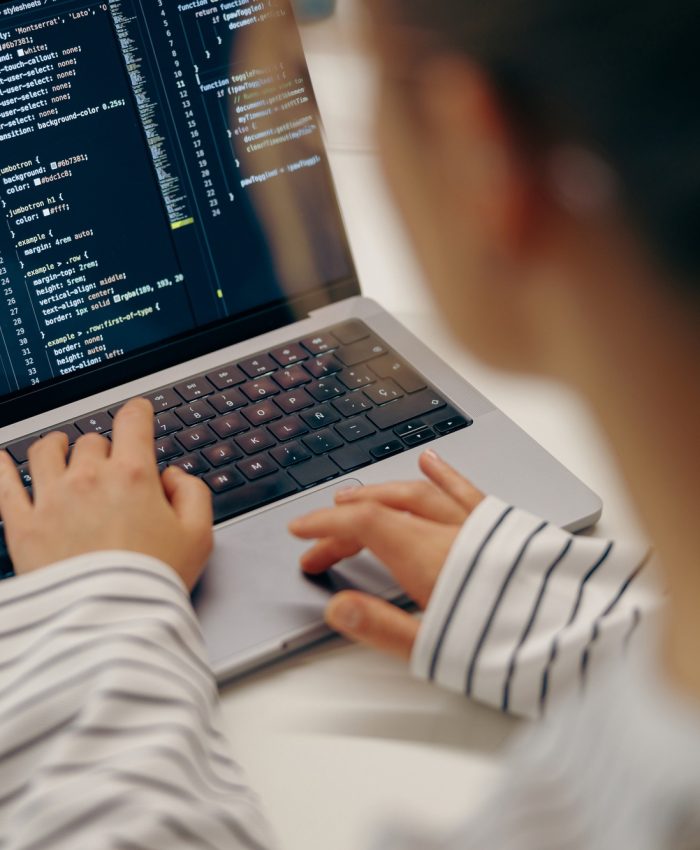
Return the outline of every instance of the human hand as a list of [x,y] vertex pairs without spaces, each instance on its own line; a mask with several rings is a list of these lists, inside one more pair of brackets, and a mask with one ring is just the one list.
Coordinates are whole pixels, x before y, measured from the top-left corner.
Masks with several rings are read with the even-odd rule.
[[114,419],[112,444],[97,433],[86,435],[77,440],[67,464],[68,441],[63,433],[50,434],[32,445],[28,453],[33,483],[33,502],[22,483],[14,464],[7,453],[0,451],[0,515],[4,521],[7,546],[17,574],[27,573],[64,559],[100,550],[128,550],[152,556],[166,562],[178,573],[189,588],[193,587],[210,553],[213,541],[211,497],[205,483],[175,468],[168,468],[160,477],[153,448],[153,412],[150,402],[136,398],[123,407]]
[[[302,569],[309,574],[321,574],[345,558],[352,557],[367,548],[387,567],[402,588],[422,609],[426,607],[440,572],[462,525],[485,496],[431,450],[421,455],[420,468],[429,480],[362,487],[341,491],[336,496],[336,507],[320,511],[294,521],[289,526],[291,533],[302,539],[316,539],[316,544],[302,557]],[[335,630],[350,638],[406,659],[410,656],[420,625],[414,617],[385,601],[357,591],[343,591],[333,597],[326,610],[326,622]]]

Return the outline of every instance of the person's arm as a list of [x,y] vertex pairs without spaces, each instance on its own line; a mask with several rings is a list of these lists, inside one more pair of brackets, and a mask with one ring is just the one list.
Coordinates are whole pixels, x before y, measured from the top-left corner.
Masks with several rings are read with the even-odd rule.
[[0,452],[0,511],[17,576],[0,584],[0,846],[5,850],[152,850],[156,849],[267,850],[274,844],[258,801],[230,756],[220,726],[218,695],[188,592],[196,581],[212,547],[212,502],[204,483],[171,468],[160,478],[153,453],[152,409],[147,402],[131,402],[115,418],[112,444],[95,434],[78,440],[68,464],[66,436],[53,434],[30,448],[34,499],[25,491],[10,457]]
[[248,788],[241,769],[232,760],[220,727],[218,695],[186,587],[171,568],[152,558],[123,550],[88,554],[3,583],[0,594],[0,844],[9,850],[93,848],[97,850],[134,850],[138,848],[268,850],[273,843],[257,798]]
[[414,674],[508,712],[534,717],[543,711],[552,695],[564,694],[576,683],[585,684],[601,660],[623,650],[642,621],[656,612],[662,600],[654,585],[644,574],[652,555],[646,546],[572,535],[532,515],[490,496],[477,507],[461,530],[436,583],[413,648],[411,663]]
[[337,507],[294,522],[291,529],[301,537],[320,540],[304,557],[303,568],[318,573],[367,546],[392,572],[398,582],[425,613],[422,622],[380,600],[353,592],[341,593],[331,601],[326,614],[329,624],[345,635],[409,659],[415,674],[506,711],[535,718],[552,697],[567,692],[575,682],[587,680],[601,660],[623,650],[642,621],[655,614],[662,603],[647,547],[576,536],[492,497],[486,498],[433,453],[425,453],[420,464],[429,481],[358,488],[338,495]]

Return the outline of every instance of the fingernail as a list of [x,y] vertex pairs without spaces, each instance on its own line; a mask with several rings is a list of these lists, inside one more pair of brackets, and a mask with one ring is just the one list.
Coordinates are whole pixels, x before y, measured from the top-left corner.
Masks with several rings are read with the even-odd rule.
[[340,631],[347,632],[355,632],[359,628],[362,621],[362,612],[360,606],[353,602],[343,601],[331,607],[329,611],[329,624]]
[[360,488],[354,487],[348,487],[350,488],[345,488],[338,491],[335,496],[336,501],[339,502],[348,501],[353,499]]
[[424,452],[424,456],[432,462],[439,463],[443,463],[442,459],[433,449],[429,449]]

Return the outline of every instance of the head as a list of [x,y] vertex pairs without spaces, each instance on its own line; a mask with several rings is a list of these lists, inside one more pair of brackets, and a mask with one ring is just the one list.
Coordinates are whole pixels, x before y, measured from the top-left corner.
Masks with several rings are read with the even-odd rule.
[[696,100],[700,75],[694,44],[700,28],[700,6],[692,0],[638,3],[634,0],[489,0],[367,0],[372,40],[379,58],[381,85],[378,126],[386,172],[438,301],[454,332],[483,359],[507,368],[547,373],[575,382],[581,352],[620,323],[620,312],[646,303],[648,320],[665,312],[682,315],[696,337],[700,305],[700,240],[694,232],[700,222],[699,113]]

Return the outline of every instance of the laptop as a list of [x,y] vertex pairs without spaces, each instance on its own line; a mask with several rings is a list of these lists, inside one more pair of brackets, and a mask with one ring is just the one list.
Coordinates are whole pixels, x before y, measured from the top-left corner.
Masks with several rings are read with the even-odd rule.
[[[130,397],[145,396],[154,407],[154,454],[162,470],[172,464],[204,479],[211,492],[216,520],[214,553],[194,598],[215,672],[222,681],[309,646],[328,635],[322,615],[330,593],[342,587],[360,588],[400,603],[403,595],[382,567],[366,554],[341,564],[323,582],[303,578],[297,563],[304,546],[285,530],[291,518],[330,504],[338,488],[416,477],[418,456],[428,443],[482,488],[573,531],[592,525],[601,513],[600,499],[378,304],[362,297],[333,187],[320,122],[296,24],[288,0],[12,0],[0,3],[0,197],[5,226],[0,228],[0,443],[10,452],[28,489],[33,482],[27,447],[49,431],[62,429],[73,443],[86,432],[109,435],[114,414]],[[6,556],[2,574],[12,575]]]

